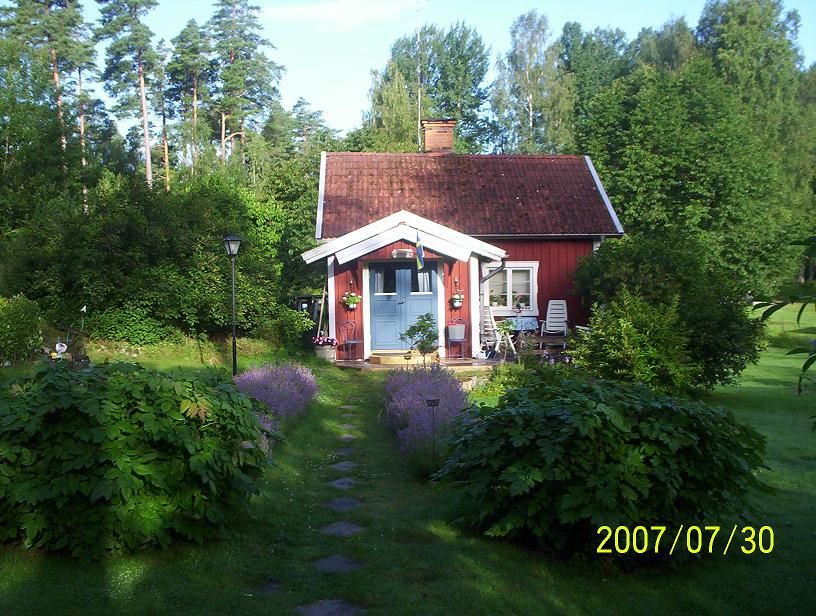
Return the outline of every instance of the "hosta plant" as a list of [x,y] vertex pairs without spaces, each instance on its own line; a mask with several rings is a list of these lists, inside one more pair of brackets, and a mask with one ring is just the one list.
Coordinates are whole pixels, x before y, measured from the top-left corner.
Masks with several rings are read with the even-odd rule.
[[268,459],[258,444],[264,431],[257,418],[258,404],[239,391],[224,372],[212,371],[163,373],[131,364],[103,364],[74,372],[59,364],[42,368],[34,375],[0,388],[0,540],[93,557],[113,548],[135,549],[150,544],[166,545],[179,536],[200,543],[225,527],[259,490],[258,481]]

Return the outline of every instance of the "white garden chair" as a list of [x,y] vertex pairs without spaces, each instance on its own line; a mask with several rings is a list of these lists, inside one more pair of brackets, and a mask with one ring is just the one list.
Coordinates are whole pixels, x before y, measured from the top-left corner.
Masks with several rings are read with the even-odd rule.
[[517,354],[514,344],[510,335],[499,330],[491,307],[485,305],[482,309],[482,343],[488,347],[492,346],[494,351],[498,352],[502,344],[504,344],[511,349],[513,354]]
[[562,346],[566,349],[566,337],[568,334],[568,318],[566,300],[549,300],[547,308],[546,319],[541,323],[540,334],[542,337],[549,336],[563,336],[564,340]]

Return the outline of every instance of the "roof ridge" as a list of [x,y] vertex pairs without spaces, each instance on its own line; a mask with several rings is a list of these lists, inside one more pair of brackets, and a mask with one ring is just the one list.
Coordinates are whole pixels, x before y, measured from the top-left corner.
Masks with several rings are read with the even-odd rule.
[[374,152],[334,151],[327,151],[326,155],[342,155],[372,157],[378,156],[391,157],[417,157],[430,159],[434,159],[450,157],[461,158],[498,158],[521,159],[583,159],[585,155],[575,154],[510,154],[480,153],[475,154],[467,153],[440,153]]

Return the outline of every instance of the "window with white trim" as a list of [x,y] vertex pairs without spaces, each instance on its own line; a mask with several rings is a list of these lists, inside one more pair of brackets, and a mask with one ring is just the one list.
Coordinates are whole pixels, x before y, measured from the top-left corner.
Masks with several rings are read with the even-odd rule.
[[[510,316],[517,314],[528,316],[538,316],[537,295],[537,278],[539,262],[512,262],[508,261],[505,269],[487,280],[483,288],[485,305],[491,306],[495,315]],[[495,262],[483,267],[483,273],[487,274],[500,268],[500,264]]]

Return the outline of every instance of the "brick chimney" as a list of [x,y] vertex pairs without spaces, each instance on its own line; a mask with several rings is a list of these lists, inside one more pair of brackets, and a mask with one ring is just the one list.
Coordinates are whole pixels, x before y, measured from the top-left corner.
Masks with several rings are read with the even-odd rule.
[[453,153],[453,142],[454,128],[457,122],[455,119],[426,119],[421,121],[421,125],[424,133],[424,153]]

